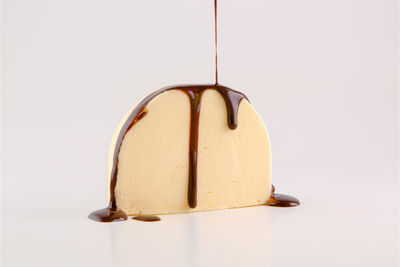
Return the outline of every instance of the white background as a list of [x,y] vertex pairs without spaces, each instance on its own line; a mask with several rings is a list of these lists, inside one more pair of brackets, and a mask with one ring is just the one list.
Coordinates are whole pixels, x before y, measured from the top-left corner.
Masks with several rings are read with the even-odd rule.
[[96,223],[87,219],[89,212],[106,206],[108,187],[106,173],[108,149],[112,134],[121,117],[141,98],[152,91],[169,84],[214,82],[213,0],[118,0],[4,0],[2,7],[2,257],[3,266],[310,266],[393,267],[399,265],[398,188],[398,21],[398,2],[386,0],[219,0],[219,49],[220,83],[245,92],[266,122],[271,135],[273,154],[273,180],[278,192],[294,194],[303,204],[294,209],[259,207],[222,211],[162,216],[162,221],[157,223],[131,221],[109,224]]

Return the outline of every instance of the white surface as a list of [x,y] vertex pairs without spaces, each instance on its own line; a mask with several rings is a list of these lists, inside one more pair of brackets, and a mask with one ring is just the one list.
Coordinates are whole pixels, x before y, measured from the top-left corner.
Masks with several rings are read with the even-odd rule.
[[[123,222],[103,224],[90,221],[85,217],[91,208],[83,202],[83,207],[71,211],[41,208],[7,219],[5,225],[7,232],[5,238],[5,266],[256,266],[325,266],[329,267],[346,266],[352,267],[379,266],[396,266],[395,256],[397,252],[395,247],[393,198],[380,193],[388,189],[383,186],[373,189],[376,183],[355,174],[327,174],[311,176],[295,176],[303,183],[279,183],[280,190],[295,192],[302,201],[302,205],[296,208],[276,208],[263,206],[230,210],[161,216],[162,221],[149,223],[130,220]],[[342,182],[338,179],[358,180],[358,188]],[[376,173],[376,177],[384,175]],[[330,180],[322,182],[322,178]]]
[[309,266],[399,266],[397,157],[398,153],[398,49],[398,2],[386,0],[297,0],[275,1],[253,0],[220,0],[220,82],[235,89],[244,91],[264,119],[271,134],[273,177],[278,192],[294,194],[303,204],[291,210],[266,207],[166,216],[158,223],[126,222],[100,225],[85,218],[90,211],[105,206],[107,193],[107,151],[114,128],[124,113],[146,94],[164,85],[213,81],[213,42],[212,1],[171,0],[167,1],[45,0],[5,0],[3,4],[2,75],[2,265],[7,266],[111,266],[159,266]]

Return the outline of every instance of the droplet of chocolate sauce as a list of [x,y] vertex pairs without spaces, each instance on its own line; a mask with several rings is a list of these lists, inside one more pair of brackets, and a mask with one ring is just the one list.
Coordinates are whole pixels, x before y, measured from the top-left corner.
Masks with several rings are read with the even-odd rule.
[[162,220],[157,216],[153,215],[138,215],[140,216],[136,216],[131,219],[141,221],[148,222],[153,222]]

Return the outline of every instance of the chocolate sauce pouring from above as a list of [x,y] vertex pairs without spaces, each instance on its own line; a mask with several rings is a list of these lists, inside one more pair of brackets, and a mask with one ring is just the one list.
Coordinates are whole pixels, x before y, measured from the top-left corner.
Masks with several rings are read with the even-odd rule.
[[[126,213],[118,208],[115,193],[118,175],[118,156],[124,138],[127,132],[141,119],[147,114],[146,106],[155,97],[167,91],[174,90],[179,90],[185,93],[190,99],[190,136],[189,145],[188,204],[191,209],[197,207],[197,175],[198,137],[199,121],[202,93],[208,89],[214,89],[223,97],[227,111],[227,121],[228,127],[232,130],[236,129],[238,122],[237,118],[239,106],[242,99],[248,98],[242,93],[218,84],[217,55],[217,0],[214,0],[215,20],[215,39],[216,83],[213,85],[186,85],[166,87],[152,93],[142,100],[129,116],[123,125],[118,137],[114,151],[110,185],[110,199],[108,207],[103,209],[92,212],[88,217],[96,221],[107,222],[126,220],[128,217]],[[274,194],[275,189],[273,186],[271,196],[266,205],[284,207],[290,207],[299,205],[299,201],[293,197],[284,195]],[[143,215],[133,218],[144,221],[156,221],[158,217],[151,217]]]
[[218,58],[217,53],[218,49],[217,42],[217,0],[214,0],[214,31],[215,49],[215,78],[216,82],[214,83],[218,84]]

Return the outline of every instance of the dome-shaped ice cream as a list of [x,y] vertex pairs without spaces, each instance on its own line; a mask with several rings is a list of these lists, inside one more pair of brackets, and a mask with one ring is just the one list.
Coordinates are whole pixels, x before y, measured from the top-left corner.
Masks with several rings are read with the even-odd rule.
[[91,213],[90,218],[109,222],[118,219],[126,219],[126,215],[151,214],[162,214],[223,209],[265,204],[269,201],[273,193],[271,181],[271,161],[270,142],[264,122],[243,94],[220,85],[189,85],[164,88],[151,94],[145,98],[123,118],[116,130],[111,144],[109,166],[110,190],[110,208]]

